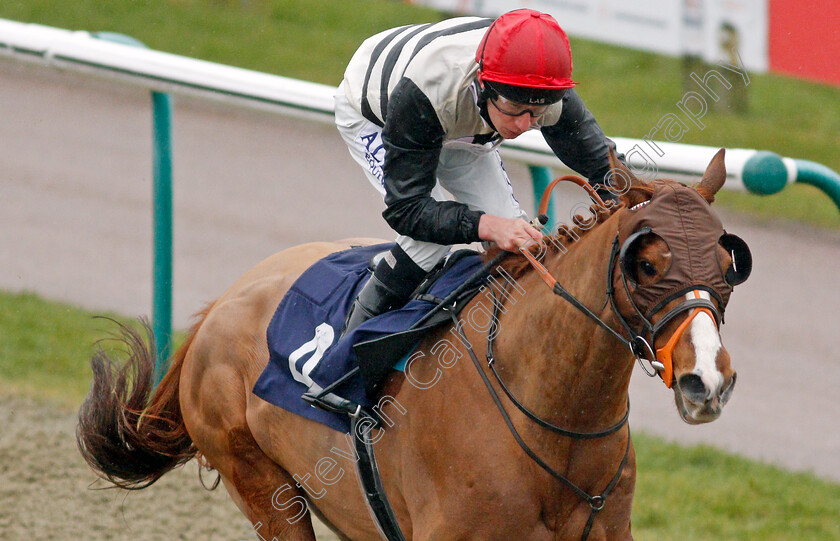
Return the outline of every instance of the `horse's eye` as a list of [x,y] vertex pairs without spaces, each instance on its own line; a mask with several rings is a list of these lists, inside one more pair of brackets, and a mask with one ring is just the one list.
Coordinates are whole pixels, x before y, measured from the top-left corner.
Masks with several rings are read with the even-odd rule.
[[640,268],[643,273],[649,277],[653,277],[657,275],[657,270],[655,266],[650,262],[646,260],[641,260],[639,263]]

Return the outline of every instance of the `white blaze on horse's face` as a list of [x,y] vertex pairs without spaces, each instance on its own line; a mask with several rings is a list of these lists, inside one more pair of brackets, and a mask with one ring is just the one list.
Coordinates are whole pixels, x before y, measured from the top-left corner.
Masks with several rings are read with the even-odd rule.
[[[695,368],[693,373],[700,377],[706,388],[708,397],[713,396],[719,393],[723,383],[723,374],[717,369],[716,362],[718,353],[722,345],[716,324],[710,315],[705,312],[700,312],[692,322],[689,328],[691,341],[694,347],[695,357]],[[709,292],[703,291],[699,295],[706,300],[710,300]],[[686,300],[693,298],[693,293],[686,294]]]
[[[711,315],[705,312],[699,312],[689,325],[688,334],[695,358],[694,370],[679,376],[675,396],[680,413],[684,421],[690,424],[696,424],[709,422],[718,418],[730,396],[735,382],[735,374],[732,373],[729,383],[721,371],[718,362],[723,355],[728,362],[728,354],[722,345],[717,326]],[[709,292],[702,291],[700,297],[710,300]],[[693,292],[686,295],[686,299],[694,298]]]

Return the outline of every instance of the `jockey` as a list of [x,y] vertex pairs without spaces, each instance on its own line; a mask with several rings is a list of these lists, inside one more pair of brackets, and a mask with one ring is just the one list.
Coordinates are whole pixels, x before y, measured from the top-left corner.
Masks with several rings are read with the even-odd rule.
[[556,156],[595,185],[608,186],[608,148],[615,149],[573,88],[571,48],[566,34],[551,15],[521,8],[495,19],[462,17],[431,24],[410,25],[388,30],[367,39],[352,57],[335,97],[335,122],[354,159],[362,166],[370,183],[385,197],[384,220],[399,234],[395,247],[376,264],[373,275],[358,295],[345,324],[344,335],[367,319],[403,305],[426,275],[447,253],[451,245],[480,241],[495,242],[503,250],[514,251],[529,239],[542,236],[529,222],[514,195],[496,147],[505,139],[513,139],[530,129],[539,129]]

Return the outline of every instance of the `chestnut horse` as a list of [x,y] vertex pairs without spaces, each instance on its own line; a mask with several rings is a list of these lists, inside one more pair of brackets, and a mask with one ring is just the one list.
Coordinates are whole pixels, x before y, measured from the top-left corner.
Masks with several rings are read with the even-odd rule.
[[[560,232],[529,258],[512,254],[502,263],[510,286],[495,295],[495,324],[490,331],[478,316],[472,324],[442,326],[423,339],[405,372],[392,372],[383,388],[389,404],[381,411],[394,424],[376,435],[376,454],[386,493],[406,540],[486,540],[632,539],[630,527],[635,478],[635,457],[626,420],[630,377],[639,355],[627,347],[627,330],[661,322],[650,342],[658,355],[667,349],[669,369],[659,368],[665,382],[673,390],[679,415],[689,424],[715,421],[729,397],[736,378],[718,332],[718,313],[723,311],[730,292],[715,291],[714,283],[669,296],[654,314],[643,297],[685,261],[713,263],[721,275],[732,271],[733,253],[715,239],[709,244],[690,238],[696,228],[722,228],[709,205],[726,177],[721,149],[695,188],[665,180],[642,183],[614,159],[614,172],[630,182],[616,210],[595,209],[598,225]],[[358,487],[351,437],[265,402],[250,392],[269,360],[265,331],[280,301],[297,277],[318,259],[361,242],[355,239],[332,243],[311,243],[284,250],[253,267],[201,314],[156,390],[153,385],[153,349],[135,331],[125,330],[132,354],[120,370],[101,352],[93,359],[94,379],[91,393],[82,407],[77,437],[81,453],[97,472],[122,488],[144,488],[173,468],[195,457],[217,471],[230,495],[263,539],[315,540],[309,513],[313,512],[342,538],[360,541],[381,539]],[[621,226],[655,206],[657,192],[678,194],[677,203],[700,198],[701,206],[690,207],[684,242],[664,239],[654,231],[623,231]],[[545,287],[553,278],[593,313],[589,316]],[[476,358],[488,355],[488,333],[492,333],[493,366],[501,379],[496,380],[488,363],[474,364],[465,344],[467,339]],[[617,258],[613,246],[634,232],[643,235]],[[478,295],[461,311],[462,317],[480,302],[489,307],[487,295]],[[598,437],[576,438],[545,427],[549,425]],[[515,407],[500,382],[542,425]],[[675,209],[662,203],[651,219]],[[672,311],[688,301],[690,308]]]

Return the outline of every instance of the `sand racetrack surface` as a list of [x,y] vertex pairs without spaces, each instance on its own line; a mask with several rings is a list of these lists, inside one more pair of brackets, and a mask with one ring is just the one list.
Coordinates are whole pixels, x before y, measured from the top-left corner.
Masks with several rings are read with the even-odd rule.
[[[199,482],[197,461],[191,461],[184,467],[169,473],[151,487],[136,492],[117,489],[95,490],[108,486],[89,469],[75,446],[76,413],[28,398],[0,394],[0,457],[0,540],[84,540],[143,541],[172,540],[235,541],[260,539],[233,503],[222,485],[212,491],[205,490]],[[338,541],[337,537],[319,523],[315,528],[319,541]],[[216,474],[204,475],[205,482],[211,486]]]

